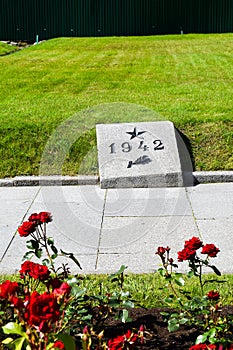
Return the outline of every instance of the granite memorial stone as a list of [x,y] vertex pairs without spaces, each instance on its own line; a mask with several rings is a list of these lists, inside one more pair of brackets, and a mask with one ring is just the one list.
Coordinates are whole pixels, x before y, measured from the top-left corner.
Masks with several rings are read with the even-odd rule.
[[[181,137],[175,128],[172,122],[166,121],[159,121],[155,122],[130,123],[108,124],[96,124],[99,171],[101,188],[119,188],[142,187],[178,187],[192,184],[192,172],[190,168],[190,159],[185,145]],[[182,154],[182,160],[179,158]]]

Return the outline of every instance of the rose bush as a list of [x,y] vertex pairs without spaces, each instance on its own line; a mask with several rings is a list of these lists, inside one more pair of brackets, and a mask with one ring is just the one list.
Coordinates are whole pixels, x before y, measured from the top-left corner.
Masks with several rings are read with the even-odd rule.
[[[52,238],[47,236],[47,224],[52,221],[52,213],[44,212],[31,214],[27,220],[18,229],[19,236],[30,238],[27,242],[28,252],[23,256],[24,261],[19,271],[21,283],[6,280],[0,286],[0,298],[1,312],[5,315],[1,322],[6,323],[2,328],[5,334],[14,336],[5,339],[2,343],[6,347],[17,350],[25,349],[30,350],[42,350],[57,349],[76,350],[76,345],[72,333],[73,327],[83,329],[83,324],[89,320],[99,324],[109,315],[113,313],[125,322],[128,317],[127,307],[132,307],[133,303],[127,300],[129,294],[123,290],[125,265],[121,267],[119,271],[109,277],[120,289],[114,293],[92,298],[85,294],[85,290],[80,290],[78,279],[70,276],[70,271],[67,263],[57,267],[56,260],[58,256],[70,259],[82,268],[74,255],[57,249]],[[92,327],[86,326],[80,336],[83,349],[90,350],[94,346],[97,350],[132,349],[138,340],[143,338],[143,331],[129,332],[119,338],[109,340],[109,345],[103,339],[103,331],[96,333]],[[42,259],[42,264],[31,261],[32,257]],[[114,310],[123,305],[116,313]],[[9,317],[9,308],[11,312]]]

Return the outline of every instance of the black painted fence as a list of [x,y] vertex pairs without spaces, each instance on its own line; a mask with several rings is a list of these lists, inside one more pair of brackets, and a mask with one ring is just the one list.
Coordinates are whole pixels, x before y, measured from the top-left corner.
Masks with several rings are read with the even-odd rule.
[[140,35],[168,34],[187,33],[221,33],[233,31],[233,0],[0,0],[0,40],[36,40],[37,35],[40,40],[64,36],[68,37],[75,36],[117,36]]

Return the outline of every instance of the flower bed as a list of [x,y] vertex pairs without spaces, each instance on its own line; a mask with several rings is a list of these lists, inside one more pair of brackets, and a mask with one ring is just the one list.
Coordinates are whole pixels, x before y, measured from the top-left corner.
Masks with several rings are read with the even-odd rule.
[[[114,284],[114,292],[108,293],[100,291],[98,295],[89,293],[80,283],[81,276],[72,277],[67,262],[58,267],[55,260],[61,256],[72,260],[81,268],[78,260],[72,253],[68,253],[56,247],[52,238],[47,235],[47,226],[52,220],[51,213],[45,212],[32,214],[18,229],[19,235],[23,238],[27,237],[27,252],[23,258],[23,262],[19,271],[20,282],[7,280],[0,284],[0,307],[2,332],[1,336],[2,340],[1,349],[34,350],[64,349],[69,350],[81,349],[86,350],[155,349],[214,349],[218,350],[233,349],[232,341],[233,321],[233,307],[222,307],[221,296],[217,290],[207,288],[207,284],[217,280],[206,280],[203,274],[203,268],[208,266],[217,276],[222,275],[216,266],[211,263],[211,259],[217,256],[220,250],[213,244],[204,244],[197,236],[185,241],[184,248],[178,254],[178,262],[188,261],[189,267],[188,278],[198,278],[200,289],[199,295],[192,295],[183,288],[185,282],[182,274],[175,271],[178,267],[173,258],[169,247],[158,247],[156,253],[160,257],[162,265],[157,271],[164,279],[164,288],[167,288],[167,296],[164,302],[170,308],[160,308],[146,310],[141,308],[135,308],[135,301],[131,300],[130,293],[124,289],[125,271],[126,267],[122,266],[116,273],[109,276],[110,281]],[[34,262],[32,258],[39,259],[40,263]]]

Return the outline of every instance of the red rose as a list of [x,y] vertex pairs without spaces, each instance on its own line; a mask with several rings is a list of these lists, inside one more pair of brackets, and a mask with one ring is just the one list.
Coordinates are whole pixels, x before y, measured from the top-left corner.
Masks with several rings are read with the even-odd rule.
[[63,282],[60,287],[53,290],[53,294],[57,296],[69,295],[71,290],[71,286],[66,282]]
[[60,287],[62,283],[62,281],[58,278],[52,278],[48,281],[47,285],[48,289],[51,285],[52,290],[59,288],[60,288]]
[[18,283],[16,282],[12,282],[9,280],[7,280],[0,284],[0,298],[7,299],[10,297],[15,295],[15,294],[18,290]]
[[164,248],[166,247],[158,247],[157,250],[158,251],[154,254],[157,254],[161,256],[162,256],[166,253],[165,252],[170,250],[170,248],[168,247]]
[[60,349],[65,349],[65,346],[63,342],[59,340],[55,341],[55,342],[53,346],[53,348]]
[[188,349],[191,350],[213,350],[217,349],[216,345],[214,344],[207,344],[209,345],[203,344],[196,344],[198,345],[194,345]]
[[127,343],[131,345],[131,346],[136,343],[138,339],[138,335],[128,330],[125,334],[121,336],[117,336],[117,337],[108,341],[108,349],[111,350],[122,350],[124,346],[125,343]]
[[33,215],[32,213],[28,219],[28,221],[33,222],[38,222],[39,218],[38,214],[37,213],[33,213]]
[[198,237],[192,237],[190,240],[186,241],[185,240],[185,244],[184,247],[189,249],[192,250],[196,250],[203,246],[203,244]]
[[124,343],[125,339],[123,334],[122,336],[117,336],[116,338],[112,339],[111,338],[108,342],[108,349],[111,350],[122,350]]
[[35,279],[39,279],[41,281],[47,280],[48,279],[50,274],[49,270],[47,266],[38,264],[31,261],[25,261],[21,266],[21,270],[19,271],[22,278],[22,275],[26,275],[27,274]]
[[26,222],[28,221],[24,222],[23,223],[18,229],[18,231],[21,237],[25,237],[34,232],[36,226],[34,222],[28,222],[30,221]]
[[210,257],[216,257],[217,253],[220,252],[219,248],[218,248],[213,244],[207,244],[204,246],[203,247],[201,252],[202,254],[206,254]]
[[21,279],[23,276],[21,275],[25,275],[31,270],[31,266],[32,262],[30,261],[25,261],[21,266],[21,270],[19,270],[19,272],[21,276],[20,275]]
[[26,298],[26,308],[24,316],[29,325],[36,327],[38,327],[40,331],[45,332],[51,328],[51,324],[57,321],[60,315],[59,306],[56,299],[53,295],[48,293],[44,293],[40,295],[38,292],[34,291],[30,296]]
[[220,295],[218,291],[216,291],[212,290],[208,292],[207,295],[207,296],[209,300],[213,300],[217,301],[220,297]]
[[10,302],[12,306],[13,306],[19,309],[24,307],[24,303],[22,299],[15,296],[11,296],[9,299]]
[[181,262],[186,260],[190,260],[194,259],[196,252],[196,250],[191,250],[187,248],[184,248],[182,251],[178,252],[178,261]]
[[51,213],[47,212],[41,212],[38,214],[38,218],[40,222],[44,223],[48,223],[52,221],[52,217]]

